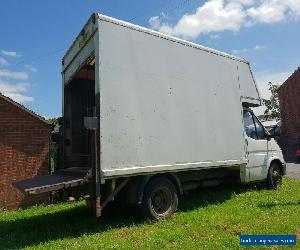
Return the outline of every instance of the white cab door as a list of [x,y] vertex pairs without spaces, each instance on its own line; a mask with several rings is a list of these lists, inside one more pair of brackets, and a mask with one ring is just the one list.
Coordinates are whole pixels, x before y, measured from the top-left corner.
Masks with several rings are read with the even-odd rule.
[[256,181],[265,179],[267,176],[268,146],[268,141],[266,133],[264,128],[257,118],[253,114],[252,112],[248,111],[244,111],[244,124],[246,145],[246,149],[248,161],[246,168],[246,172],[249,176],[246,177],[247,181]]

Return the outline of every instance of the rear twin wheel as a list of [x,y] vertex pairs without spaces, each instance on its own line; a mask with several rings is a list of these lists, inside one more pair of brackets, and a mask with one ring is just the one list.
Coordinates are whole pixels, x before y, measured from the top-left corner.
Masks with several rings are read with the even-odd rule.
[[161,177],[157,177],[150,181],[147,185],[144,191],[143,201],[141,209],[143,216],[149,219],[156,220],[166,219],[170,217],[177,209],[178,203],[178,198],[175,186],[169,179]]

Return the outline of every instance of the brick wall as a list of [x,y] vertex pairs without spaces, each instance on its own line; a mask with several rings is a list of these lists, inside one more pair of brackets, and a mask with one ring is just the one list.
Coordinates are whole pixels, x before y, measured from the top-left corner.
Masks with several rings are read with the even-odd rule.
[[300,147],[300,68],[298,68],[284,83],[279,90],[280,112],[281,112],[282,128],[281,145],[285,157],[287,161],[295,161],[295,153],[296,149]]
[[14,208],[26,206],[41,202],[47,202],[48,198],[47,195],[34,196],[30,197],[26,197],[11,184],[15,181],[31,178],[36,176],[48,174],[48,150],[50,130],[50,126],[28,112],[0,97],[0,207],[9,208]]

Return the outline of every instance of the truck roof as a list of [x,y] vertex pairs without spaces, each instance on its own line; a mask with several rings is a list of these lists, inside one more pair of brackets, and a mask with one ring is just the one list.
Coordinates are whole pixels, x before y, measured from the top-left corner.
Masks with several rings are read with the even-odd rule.
[[[235,60],[249,64],[249,62],[243,58],[239,57],[223,52],[210,48],[204,46],[172,36],[156,31],[137,25],[124,21],[111,17],[98,13],[93,13],[86,23],[83,28],[84,29],[91,21],[95,22],[96,18],[100,19],[100,20],[112,23],[135,30],[141,32],[158,37],[187,46],[188,46],[204,51],[221,56],[226,57],[230,59]],[[81,31],[65,54],[63,58],[64,59],[72,48],[81,35]]]

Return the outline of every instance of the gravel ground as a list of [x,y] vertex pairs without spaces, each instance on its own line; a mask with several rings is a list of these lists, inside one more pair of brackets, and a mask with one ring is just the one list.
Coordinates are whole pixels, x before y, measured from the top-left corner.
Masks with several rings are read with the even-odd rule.
[[295,179],[300,179],[300,164],[291,163],[287,163],[287,176]]

